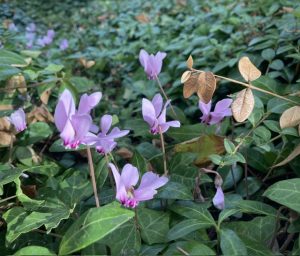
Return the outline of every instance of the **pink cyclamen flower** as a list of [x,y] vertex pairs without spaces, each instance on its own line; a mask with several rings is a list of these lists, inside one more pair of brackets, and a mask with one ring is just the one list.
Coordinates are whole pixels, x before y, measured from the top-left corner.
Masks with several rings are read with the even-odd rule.
[[150,171],[146,172],[142,177],[139,187],[136,190],[134,187],[138,183],[139,179],[139,173],[137,168],[130,164],[126,164],[123,168],[121,175],[113,164],[109,164],[113,174],[116,184],[116,199],[121,202],[121,204],[127,207],[135,208],[139,203],[139,202],[148,200],[153,199],[154,195],[157,194],[157,189],[163,186],[168,182],[168,178],[164,176],[160,177],[156,174]]
[[90,115],[90,111],[98,104],[102,97],[102,93],[98,92],[94,93],[90,95],[85,94],[81,96],[79,106],[77,111],[75,107],[75,103],[72,95],[69,90],[65,89],[61,95],[55,110],[54,117],[55,122],[56,126],[60,132],[60,136],[63,141],[64,146],[67,148],[77,148],[79,144],[83,143],[84,139],[89,133],[90,128],[92,124],[92,119]]
[[202,103],[204,102],[199,101],[199,107],[201,111],[203,114],[200,120],[204,123],[211,125],[220,123],[226,116],[232,116],[232,112],[230,106],[232,102],[232,99],[223,99],[217,103],[213,112],[211,112],[211,100],[208,104]]
[[62,51],[66,50],[69,46],[68,40],[66,39],[62,39],[64,40],[61,40],[59,47],[61,51]]
[[216,188],[217,190],[215,195],[213,199],[213,203],[216,208],[220,210],[223,210],[225,208],[224,195],[223,191],[222,190],[221,186],[217,186]]
[[27,128],[26,123],[26,116],[24,110],[21,108],[19,108],[19,109],[15,111],[8,117],[9,121],[13,124],[17,132],[20,132],[26,129]]
[[167,101],[163,107],[163,99],[161,95],[160,94],[156,94],[152,100],[152,101],[147,100],[149,99],[144,98],[142,101],[142,112],[143,118],[150,126],[150,131],[152,134],[156,134],[160,133],[160,131],[163,133],[167,131],[170,127],[180,127],[180,122],[178,121],[170,121],[166,122],[166,109],[169,104],[170,104],[170,100]]
[[[102,154],[106,154],[111,152],[117,145],[115,141],[116,138],[119,138],[124,136],[128,134],[130,130],[120,130],[120,129],[116,127],[112,129],[110,133],[108,133],[112,125],[112,116],[110,115],[105,115],[101,118],[100,123],[100,132],[96,135],[95,135],[91,133],[86,137],[85,142],[85,143],[90,145],[94,145],[98,153]],[[92,129],[95,130],[94,126]]]
[[166,53],[162,52],[157,52],[156,55],[151,54],[149,55],[143,48],[140,52],[139,56],[139,60],[145,71],[147,75],[148,79],[152,80],[156,79],[156,78],[159,74],[161,72],[163,59],[166,57]]

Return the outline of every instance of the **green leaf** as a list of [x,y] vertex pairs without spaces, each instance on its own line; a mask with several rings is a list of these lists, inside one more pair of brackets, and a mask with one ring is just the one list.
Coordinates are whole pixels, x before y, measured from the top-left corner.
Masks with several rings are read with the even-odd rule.
[[0,49],[0,63],[2,64],[11,65],[16,67],[21,66],[19,67],[26,66],[27,64],[23,58],[19,55],[13,52],[2,49]]
[[171,211],[172,211],[180,215],[190,219],[196,219],[202,222],[202,223],[206,223],[210,225],[210,226],[214,226],[216,225],[214,220],[210,213],[204,205],[194,203],[190,202],[179,202],[169,207]]
[[248,255],[247,253],[247,249],[245,245],[235,232],[229,229],[222,229],[220,232],[220,245],[223,255],[238,255],[236,256],[244,255]]
[[243,173],[243,168],[239,165],[234,165],[232,166],[226,166],[220,167],[218,168],[218,172],[221,176],[223,180],[223,184],[222,185],[223,189],[226,190],[233,187],[236,183],[237,185],[239,181],[242,177]]
[[16,252],[14,255],[16,256],[33,255],[31,256],[38,255],[42,255],[40,256],[47,255],[56,255],[56,254],[48,249],[48,248],[40,246],[26,246],[28,247],[24,247]]
[[33,144],[37,142],[39,142],[47,138],[53,134],[53,132],[49,125],[47,123],[43,122],[37,122],[30,124],[23,134],[21,135],[20,140],[21,143],[27,145]]
[[240,182],[237,188],[237,191],[241,196],[246,197],[248,192],[248,195],[252,195],[256,193],[261,187],[262,186],[262,182],[258,179],[253,177],[249,177],[247,178],[247,182],[246,184],[245,179]]
[[160,191],[156,196],[157,198],[172,199],[191,200],[193,199],[193,196],[190,189],[184,185],[180,183],[169,181]]
[[[171,244],[166,252],[163,253],[164,256],[172,256],[176,255],[177,256],[181,256],[183,255],[182,251],[179,250],[179,248],[183,250],[189,255],[201,256],[216,255],[216,253],[210,248],[206,245],[197,241],[190,240],[192,241],[181,241]],[[155,255],[153,254],[146,254],[149,255]]]
[[241,212],[246,213],[258,214],[263,215],[267,215],[275,217],[277,216],[277,210],[271,206],[267,204],[257,201],[246,200],[242,200],[238,202],[237,202],[236,206]]
[[265,49],[263,50],[261,56],[262,54],[262,58],[270,62],[272,61],[272,60],[275,56],[275,52],[274,50],[269,48],[270,49]]
[[145,158],[136,150],[135,149],[133,156],[131,160],[132,165],[136,166],[138,170],[142,173],[144,173],[148,170],[147,166],[147,162]]
[[64,67],[63,65],[51,64],[50,64],[41,72],[44,73],[51,74],[56,73],[62,70]]
[[170,241],[175,240],[184,236],[199,229],[203,229],[208,228],[212,225],[206,221],[202,222],[201,220],[197,219],[186,219],[188,220],[184,220],[178,223],[170,229],[167,236],[169,242]]
[[138,225],[139,224],[141,232],[141,236],[144,241],[149,244],[164,242],[166,239],[167,234],[169,230],[169,214],[144,208],[141,208],[137,210]]
[[274,254],[267,246],[262,244],[262,243],[258,241],[254,241],[250,239],[249,238],[244,236],[243,238],[242,236],[242,241],[243,241],[247,249],[248,255],[255,256],[273,256]]
[[32,166],[33,163],[32,158],[32,151],[27,147],[17,147],[15,153],[16,158],[23,164],[27,166]]
[[78,251],[103,238],[118,228],[129,220],[134,217],[134,213],[131,211],[123,208],[119,205],[113,203],[100,208],[91,208],[84,214],[77,219],[66,232],[62,239],[60,246],[59,253],[64,255],[72,253]]
[[280,204],[288,207],[300,213],[300,178],[296,178],[292,179],[280,181],[272,185],[264,192],[263,196],[265,196],[274,201]]
[[267,104],[267,111],[271,113],[281,114],[287,109],[291,107],[293,107],[293,105],[289,102],[285,100],[278,98],[277,98],[273,97],[275,98],[270,99]]
[[22,53],[21,54],[32,58],[36,58],[43,52],[36,50],[24,50],[20,52]]
[[232,209],[225,209],[220,212],[218,219],[218,226],[220,226],[222,222],[228,218],[229,217],[236,214],[237,213],[241,212],[240,211],[239,209],[234,209],[234,208]]
[[[96,183],[99,188],[102,188],[108,176],[109,172],[109,171],[105,157],[103,157],[95,166],[95,173]],[[108,160],[110,163],[110,156],[108,156]]]
[[0,65],[0,81],[3,81],[14,75],[15,75],[21,72],[22,71],[18,69],[9,65],[1,64]]
[[232,142],[225,138],[224,141],[224,146],[227,153],[232,154],[234,152],[235,148],[235,146]]
[[13,181],[17,178],[20,177],[23,171],[17,168],[13,168],[7,165],[0,165],[0,186],[2,186]]

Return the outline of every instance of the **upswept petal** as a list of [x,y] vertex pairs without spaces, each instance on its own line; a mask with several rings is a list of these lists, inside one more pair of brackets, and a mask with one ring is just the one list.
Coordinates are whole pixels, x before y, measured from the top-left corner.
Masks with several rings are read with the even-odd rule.
[[139,60],[141,64],[144,68],[146,70],[147,63],[149,58],[149,54],[143,49],[141,49],[139,55]]
[[231,99],[224,99],[216,103],[216,105],[214,109],[214,112],[219,113],[223,113],[223,112],[228,110],[230,108],[230,104],[231,105],[233,100]]
[[111,169],[115,180],[116,186],[116,191],[117,189],[116,196],[117,200],[122,200],[126,197],[127,193],[124,185],[121,179],[121,177],[118,171],[114,165],[110,163],[109,166]]
[[65,126],[68,119],[68,114],[67,110],[63,101],[59,101],[57,105],[56,106],[55,110],[54,117],[55,124],[57,128],[60,132],[62,132]]
[[120,129],[116,127],[114,128],[113,128],[111,132],[106,136],[109,138],[113,138],[113,139],[122,137],[127,135],[130,131],[128,130],[120,130]]
[[161,72],[163,60],[166,56],[166,53],[164,52],[160,52],[159,50],[155,56],[155,62],[154,69],[155,75],[157,75]]
[[122,170],[121,177],[122,182],[124,185],[126,189],[130,189],[131,187],[136,185],[139,179],[139,173],[137,169],[137,168],[130,164],[126,164],[123,168]]
[[102,138],[100,138],[96,144],[96,148],[101,148],[102,153],[105,153],[106,154],[111,152],[117,145],[117,144],[114,140]]
[[162,97],[159,93],[155,95],[152,100],[152,105],[154,106],[156,117],[158,117],[162,110],[163,104],[163,99]]
[[161,125],[159,124],[164,124],[166,121],[166,110],[171,101],[169,100],[168,99],[164,106],[160,115],[158,118],[158,124]]
[[212,112],[210,116],[210,120],[207,122],[211,125],[216,124],[221,122],[224,117],[225,116],[221,113],[216,113]]
[[143,118],[150,126],[151,128],[154,124],[156,119],[155,109],[151,102],[148,99],[144,98],[143,97],[142,104],[142,112]]
[[199,101],[199,108],[204,116],[208,116],[209,115],[211,110],[211,106],[212,102],[210,100],[210,102],[206,104],[201,101]]
[[73,115],[71,119],[71,122],[75,131],[75,139],[79,141],[80,141],[85,137],[89,130],[92,123],[92,119],[90,115],[81,115],[75,114],[77,115]]
[[93,133],[89,132],[88,132],[84,138],[82,139],[82,143],[88,145],[93,145],[97,143],[99,139],[98,136]]
[[102,93],[100,92],[95,92],[90,95],[84,94],[81,96],[78,109],[78,114],[89,114],[92,108],[94,108],[100,101],[102,97]]
[[26,116],[24,110],[21,108],[19,108],[19,109],[12,113],[9,118],[10,122],[14,125],[15,129],[19,132],[24,131],[22,130],[26,129]]
[[60,136],[64,142],[64,145],[67,146],[71,143],[73,142],[75,135],[75,131],[71,122],[68,118],[65,124],[64,129],[61,131]]
[[216,208],[220,210],[224,209],[225,207],[224,198],[224,194],[220,185],[219,187],[218,185],[216,193],[213,199],[213,203]]
[[110,128],[112,124],[112,116],[110,115],[106,115],[102,116],[102,117],[100,121],[101,133],[102,135],[106,135]]

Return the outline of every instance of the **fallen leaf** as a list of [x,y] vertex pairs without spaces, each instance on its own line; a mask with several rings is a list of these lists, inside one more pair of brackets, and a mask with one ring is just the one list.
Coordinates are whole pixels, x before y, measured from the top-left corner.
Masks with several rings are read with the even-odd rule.
[[199,82],[198,78],[199,74],[192,74],[189,78],[184,84],[183,90],[183,94],[184,98],[189,98],[193,93],[197,92],[197,91],[199,87]]
[[22,192],[29,197],[33,199],[35,198],[37,194],[36,185],[21,185]]
[[11,110],[13,110],[13,106],[11,105],[0,105],[0,111]]
[[190,77],[191,75],[191,71],[186,71],[182,74],[181,79],[181,83],[185,83]]
[[261,76],[261,73],[250,60],[249,58],[245,56],[240,59],[238,65],[239,71],[244,79],[248,82],[249,82],[253,81],[257,79]]
[[283,112],[280,118],[280,126],[282,129],[296,126],[296,125],[300,124],[300,106],[295,106],[288,109]]
[[130,159],[134,156],[133,155],[132,151],[131,151],[128,149],[124,147],[121,148],[115,152],[124,159]]
[[149,23],[150,21],[149,17],[145,14],[143,12],[142,14],[135,16],[135,19],[141,23]]
[[192,69],[193,65],[193,59],[191,55],[190,55],[186,62],[187,67],[190,69]]
[[95,61],[91,60],[87,60],[84,58],[80,58],[79,61],[84,67],[88,69],[89,68],[95,65]]
[[9,146],[11,143],[13,139],[13,141],[15,140],[15,136],[12,134],[7,132],[1,131],[0,132],[0,145],[3,146]]
[[40,94],[40,99],[42,102],[43,103],[46,105],[48,104],[48,101],[51,94],[51,90],[50,88],[42,92],[41,96]]
[[219,136],[212,134],[210,135],[203,135],[198,138],[197,138],[175,145],[174,150],[176,152],[185,152],[198,153],[198,155],[194,163],[198,166],[202,166],[207,164],[211,162],[209,158],[210,154],[222,154],[225,152],[224,143],[224,137]]
[[286,159],[272,167],[277,167],[282,166],[288,163],[298,156],[299,154],[300,156],[300,145],[298,145],[290,154]]
[[253,94],[251,90],[252,89],[246,88],[248,89],[244,89],[238,93],[236,98],[233,102],[231,106],[234,119],[238,122],[242,122],[246,120],[250,115],[253,110],[254,106],[255,103]]
[[200,85],[197,92],[198,96],[202,102],[204,102],[206,105],[211,100],[213,95],[216,88],[216,80],[214,74],[211,72],[204,72],[200,74],[198,78]]
[[11,128],[11,124],[6,117],[1,117],[0,120],[0,131],[9,131]]
[[27,114],[27,121],[29,124],[34,123],[39,121],[42,122],[54,122],[54,119],[52,115],[49,111],[46,106],[43,105],[38,107],[35,106],[32,110],[32,111]]

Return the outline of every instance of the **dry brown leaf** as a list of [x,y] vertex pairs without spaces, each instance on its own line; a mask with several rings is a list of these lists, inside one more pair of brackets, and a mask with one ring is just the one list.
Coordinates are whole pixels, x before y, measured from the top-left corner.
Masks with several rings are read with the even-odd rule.
[[23,75],[16,75],[12,77],[7,81],[6,86],[7,92],[11,94],[12,93],[14,93],[16,88],[17,88],[19,92],[23,94],[26,93],[27,89],[26,87],[26,83],[25,79]]
[[48,101],[51,94],[51,90],[50,88],[46,90],[40,95],[40,99],[42,102],[43,103],[46,105],[48,104]]
[[199,83],[198,76],[200,75],[196,74],[192,74],[188,80],[184,83],[183,92],[184,99],[185,98],[189,98],[193,93],[197,92],[197,91],[199,87]]
[[299,154],[300,156],[300,145],[298,145],[290,154],[286,159],[272,167],[277,167],[282,166],[288,163],[298,156]]
[[187,67],[190,69],[192,69],[193,65],[193,59],[191,55],[190,55],[186,62]]
[[250,115],[253,110],[254,106],[255,103],[253,94],[251,90],[252,89],[246,88],[248,89],[244,89],[238,93],[236,98],[233,102],[231,107],[234,119],[238,122],[242,122],[246,120]]
[[293,127],[299,124],[300,124],[300,106],[295,106],[288,109],[283,112],[280,118],[280,126],[282,129],[290,127]]
[[149,23],[150,21],[149,17],[144,13],[141,14],[136,16],[135,15],[135,19],[141,23]]
[[128,149],[124,147],[121,148],[115,152],[124,159],[130,159],[134,156],[133,155],[132,151],[131,151]]
[[8,146],[10,145],[12,140],[14,141],[15,140],[15,136],[14,135],[7,132],[1,131],[0,132],[0,145],[3,146]]
[[300,123],[298,127],[298,133],[300,137]]
[[95,65],[95,61],[91,60],[87,60],[84,58],[80,58],[79,61],[84,67],[88,69],[89,68]]
[[190,77],[191,75],[191,71],[186,71],[182,74],[181,79],[181,83],[185,83]]
[[214,74],[211,72],[204,72],[200,74],[198,78],[200,85],[197,92],[198,96],[202,102],[204,102],[206,105],[211,100],[213,95],[216,88],[216,80]]
[[21,185],[22,192],[29,197],[33,199],[36,197],[37,193],[36,185]]
[[0,117],[0,131],[9,131],[11,127],[11,124],[6,117],[2,117],[1,119]]
[[239,71],[244,79],[248,82],[253,81],[257,79],[261,76],[261,73],[250,60],[249,58],[245,56],[240,59],[238,65]]
[[11,110],[13,110],[13,106],[11,105],[0,105],[0,111]]
[[45,122],[54,122],[54,119],[52,115],[45,106],[41,105],[43,106],[35,107],[34,107],[32,111],[28,113],[27,117],[27,121],[29,124],[34,123],[38,121]]

